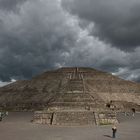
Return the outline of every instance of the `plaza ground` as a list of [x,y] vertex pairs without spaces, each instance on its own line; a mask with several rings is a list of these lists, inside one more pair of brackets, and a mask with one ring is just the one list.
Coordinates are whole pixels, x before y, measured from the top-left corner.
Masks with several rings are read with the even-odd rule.
[[[0,140],[108,140],[112,139],[112,129],[111,131],[112,126],[70,126],[51,126],[36,124],[30,122],[32,119],[33,113],[25,112],[15,112],[17,113],[10,112],[8,116],[4,118],[2,122],[0,122]],[[117,134],[116,140],[140,140],[140,113],[137,113],[133,118],[131,114],[127,116],[124,116],[124,114],[119,114],[118,117],[120,122],[117,126],[118,129]]]

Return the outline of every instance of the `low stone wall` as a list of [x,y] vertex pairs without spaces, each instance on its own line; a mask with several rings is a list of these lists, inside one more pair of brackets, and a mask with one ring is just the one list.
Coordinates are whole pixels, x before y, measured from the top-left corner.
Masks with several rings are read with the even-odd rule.
[[42,124],[46,124],[51,125],[53,120],[53,114],[55,113],[51,112],[46,112],[40,111],[36,111],[34,114],[33,122],[34,121],[36,123]]
[[74,125],[104,125],[113,124],[117,122],[116,115],[111,112],[104,112],[96,113],[92,111],[86,111],[80,110],[82,111],[75,110],[77,111],[61,111],[57,112],[45,111],[36,111],[34,114],[34,119],[33,119],[35,123],[51,125]]
[[92,111],[67,111],[51,112],[42,112],[36,111],[34,114],[34,122],[36,123],[52,125],[94,125],[95,123],[94,115]]
[[112,112],[100,112],[98,115],[98,121],[99,125],[106,125],[118,123],[118,121],[116,117],[116,113]]
[[56,125],[95,125],[95,121],[93,112],[91,111],[68,111],[70,112],[66,111],[64,112],[56,112],[54,117],[54,121],[53,124]]

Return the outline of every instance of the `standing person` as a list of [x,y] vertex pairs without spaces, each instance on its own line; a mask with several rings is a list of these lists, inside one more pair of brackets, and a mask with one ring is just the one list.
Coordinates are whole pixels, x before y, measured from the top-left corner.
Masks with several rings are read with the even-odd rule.
[[0,112],[0,121],[2,121],[2,112]]
[[114,125],[112,128],[112,138],[115,138],[116,137],[117,127]]
[[8,116],[8,111],[6,111],[6,116]]
[[135,112],[136,112],[134,107],[133,109],[132,107],[132,116],[134,117],[135,116]]

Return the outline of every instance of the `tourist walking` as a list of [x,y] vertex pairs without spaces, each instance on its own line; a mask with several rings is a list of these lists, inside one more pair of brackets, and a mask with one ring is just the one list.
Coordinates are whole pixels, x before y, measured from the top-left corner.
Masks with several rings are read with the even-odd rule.
[[112,138],[115,138],[116,137],[117,127],[114,125],[112,128]]

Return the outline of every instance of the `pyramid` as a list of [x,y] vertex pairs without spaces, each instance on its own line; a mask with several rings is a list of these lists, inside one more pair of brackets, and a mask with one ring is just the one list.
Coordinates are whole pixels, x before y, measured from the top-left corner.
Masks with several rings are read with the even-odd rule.
[[94,68],[85,68],[72,67],[68,68],[61,68],[56,70],[48,71],[29,80],[18,81],[1,88],[0,89],[0,107],[6,107],[10,109],[28,109],[41,109],[51,107],[64,107],[66,108],[71,106],[73,107],[77,106],[82,107],[89,106],[93,108],[100,107],[104,107],[105,104],[113,101],[119,104],[122,102],[123,104],[130,103],[140,105],[140,84],[131,81],[127,81],[108,73],[93,69]]
[[[140,108],[140,84],[131,81],[127,81],[106,72],[100,71],[92,68],[76,67],[66,67],[55,70],[48,71],[35,77],[30,80],[24,80],[15,82],[4,87],[0,88],[0,108],[8,110],[20,111],[37,110],[44,110],[51,115],[57,112],[57,119],[52,123],[60,123],[60,120],[64,120],[67,115],[71,116],[69,121],[76,120],[73,118],[79,118],[83,115],[82,120],[79,120],[80,123],[86,121],[86,123],[93,123],[93,112],[97,112],[99,110],[107,110],[113,107],[113,109],[120,110],[135,108],[139,110]],[[49,119],[50,123],[53,122]],[[59,121],[56,120],[59,118]]]

